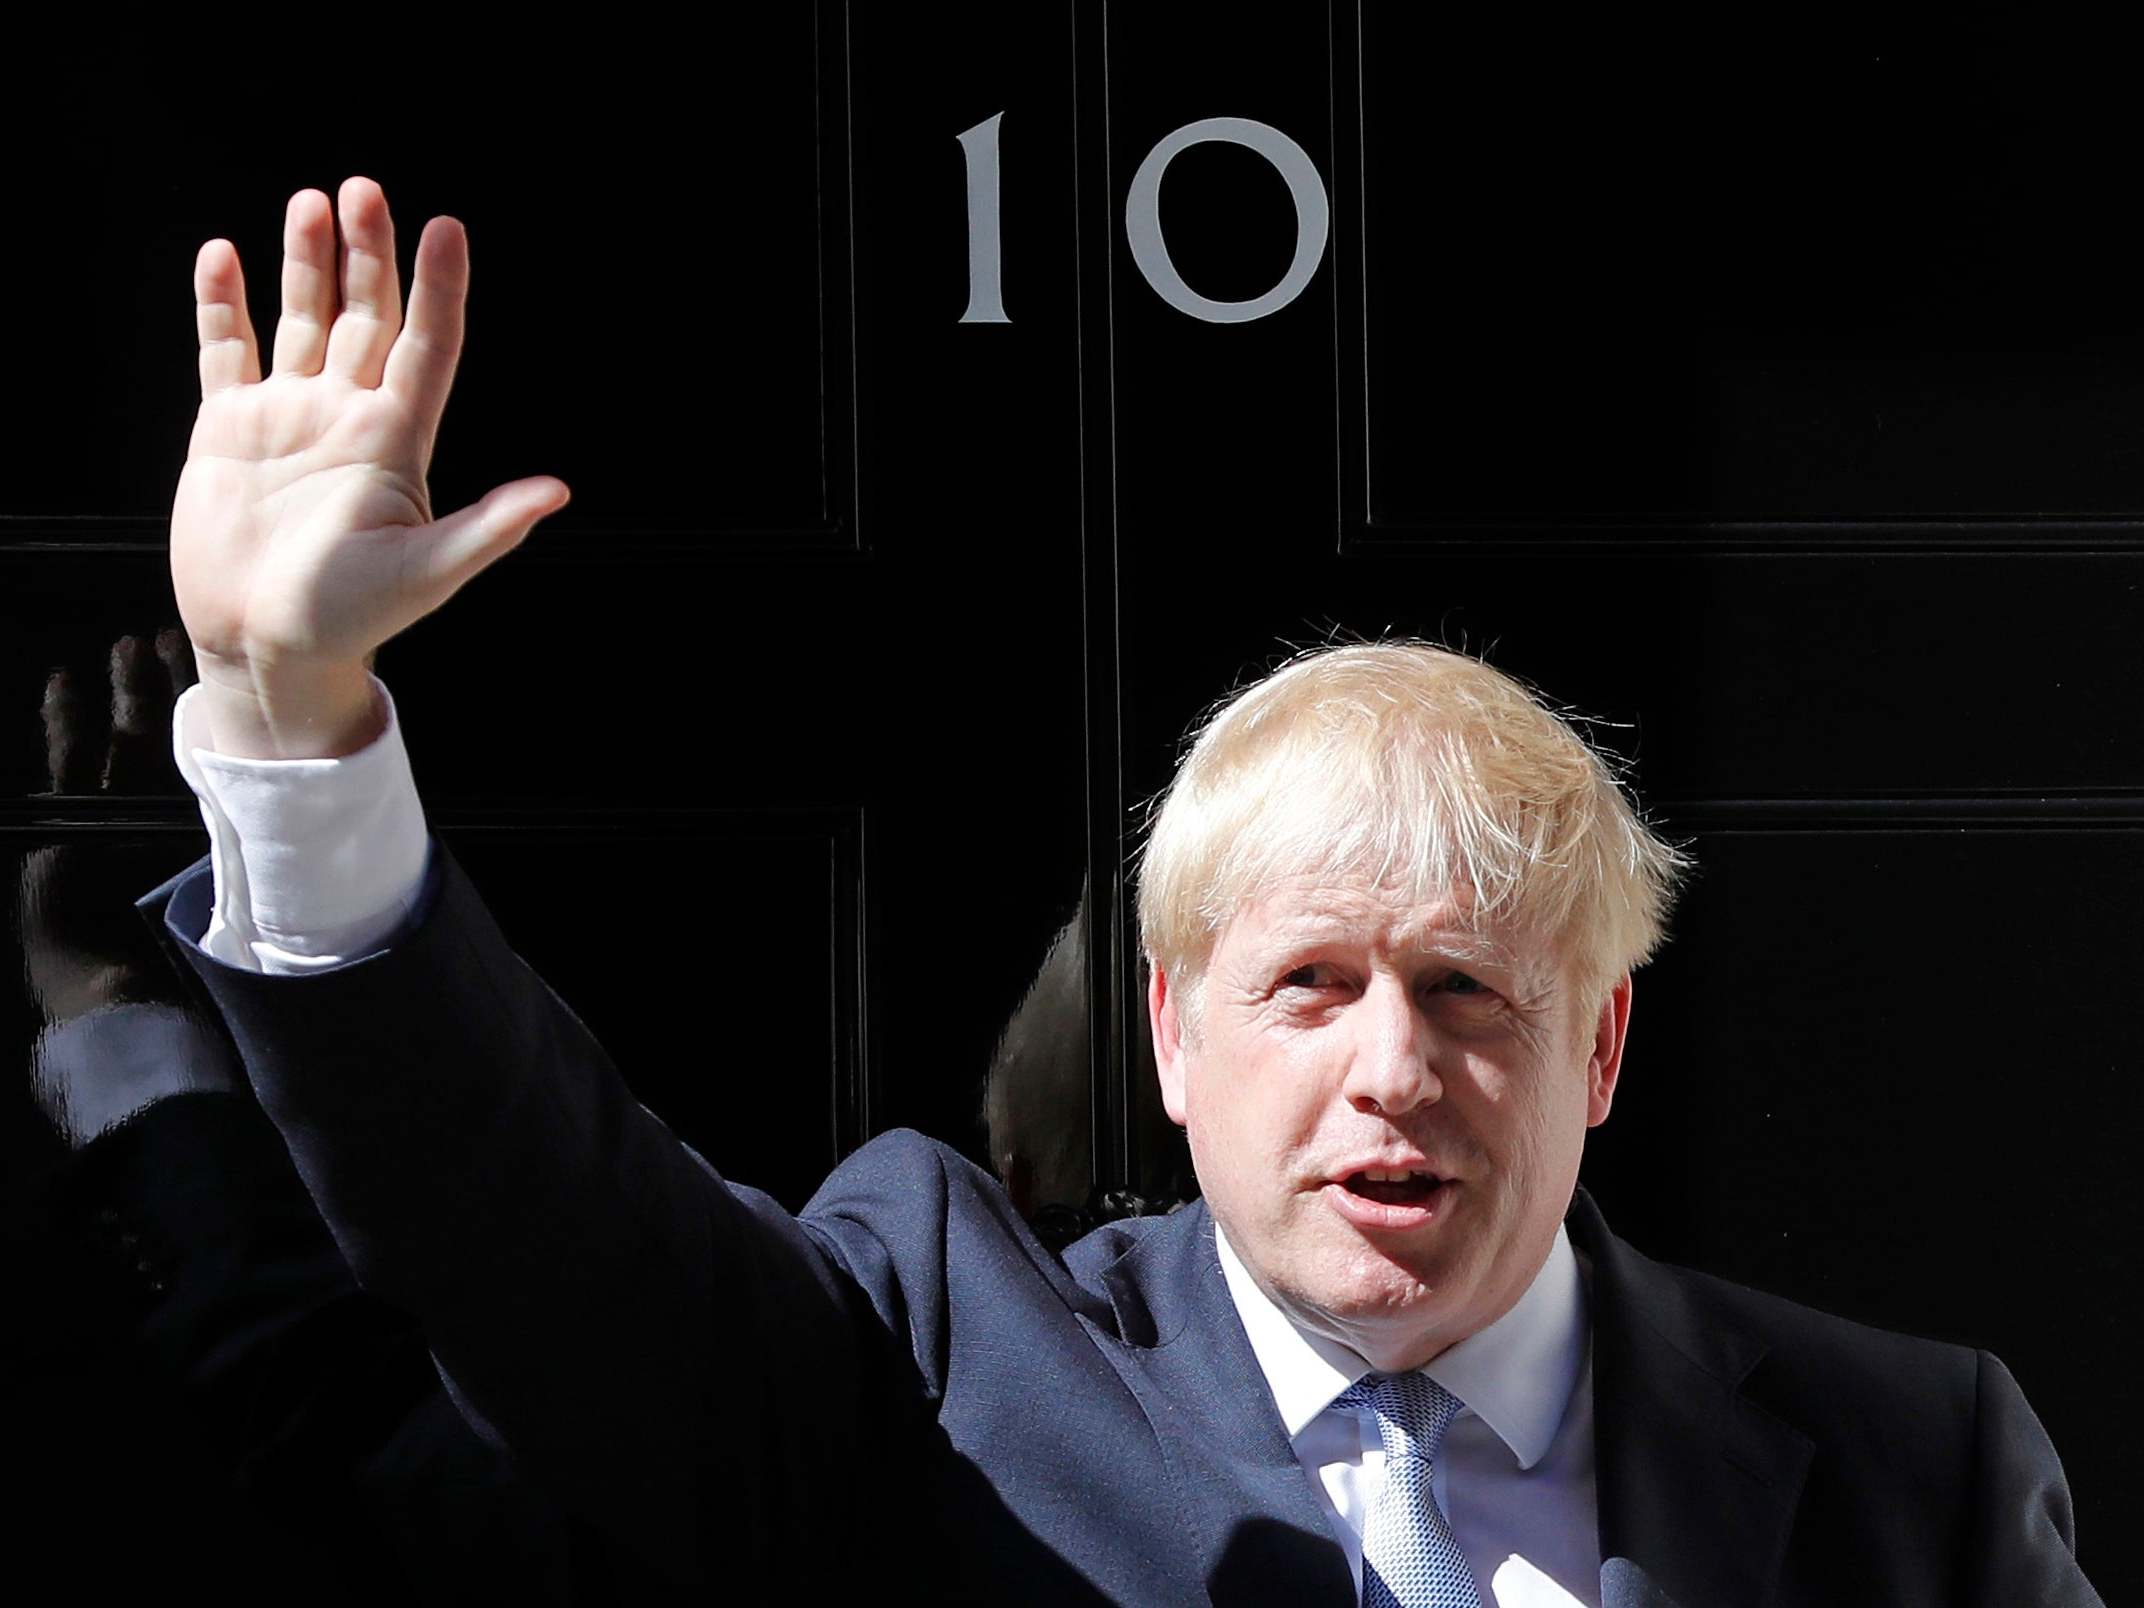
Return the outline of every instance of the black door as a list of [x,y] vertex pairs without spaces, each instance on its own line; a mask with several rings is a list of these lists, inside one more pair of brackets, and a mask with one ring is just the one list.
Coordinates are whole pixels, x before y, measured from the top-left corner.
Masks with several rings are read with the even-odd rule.
[[[213,1422],[139,1341],[140,1256],[69,1228],[54,1201],[78,1169],[38,1072],[95,1012],[179,1002],[128,902],[205,849],[167,748],[177,649],[163,531],[196,400],[189,269],[203,240],[233,239],[266,331],[287,196],[362,172],[386,187],[405,264],[427,216],[455,214],[472,239],[469,340],[434,468],[442,510],[521,474],[559,474],[575,500],[492,573],[381,654],[429,810],[522,951],[596,1029],[639,1096],[726,1172],[799,1205],[838,1156],[886,1126],[914,1125],[986,1160],[1055,1231],[1190,1187],[1150,1084],[1128,882],[1141,815],[1203,707],[1298,646],[1397,631],[1479,651],[1585,713],[1701,867],[1665,956],[1640,977],[1625,1093],[1585,1165],[1611,1222],[1649,1251],[1882,1325],[1992,1347],[2012,1366],[2067,1460],[2087,1570],[2117,1600],[2116,1516],[2144,1493],[2124,1448],[2139,1407],[2116,1298],[2138,1271],[2127,1140],[2143,1119],[2130,914],[2144,888],[2144,724],[2135,720],[2144,367],[2126,246],[2129,87],[2110,38],[1953,8],[1480,16],[1390,4],[1244,8],[814,5],[661,25],[589,16],[468,46],[279,35],[204,67],[201,40],[91,37],[26,69],[9,101],[18,441],[0,507],[9,739],[1,749],[22,1072],[4,1101],[20,1468],[50,1547],[142,1583],[239,1555],[265,1592],[298,1545],[272,1499],[233,1490]],[[139,1564],[97,1547],[119,1529],[145,1539]]]

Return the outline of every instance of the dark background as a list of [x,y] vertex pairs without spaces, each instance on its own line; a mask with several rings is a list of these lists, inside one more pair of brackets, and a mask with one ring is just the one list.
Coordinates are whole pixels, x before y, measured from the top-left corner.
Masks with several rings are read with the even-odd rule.
[[[2122,1294],[2140,1275],[2130,1153],[2143,1116],[2134,910],[2144,885],[2144,721],[2138,720],[2144,353],[2135,286],[2133,74],[2113,35],[2020,7],[1864,7],[1458,16],[1441,7],[763,7],[692,35],[600,19],[458,47],[397,37],[88,40],[16,69],[1,116],[17,230],[5,261],[17,440],[0,494],[0,852],[73,851],[77,910],[125,927],[124,901],[204,851],[197,812],[174,773],[55,779],[38,710],[54,669],[101,686],[113,641],[173,623],[164,528],[198,393],[189,275],[203,240],[235,241],[268,345],[286,198],[368,174],[394,206],[405,278],[424,219],[451,212],[472,238],[469,338],[432,476],[441,511],[521,474],[557,473],[576,495],[524,548],[382,654],[428,807],[526,955],[591,1023],[642,1098],[726,1171],[799,1203],[841,1152],[902,1123],[996,1160],[978,1118],[991,1053],[1056,932],[1075,917],[1087,1012],[1045,1035],[1092,1067],[1051,1119],[1084,1187],[1170,1192],[1182,1163],[1145,1076],[1127,874],[1139,821],[1196,713],[1297,646],[1398,630],[1477,650],[1587,713],[1701,867],[1664,956],[1640,978],[1623,1092],[1584,1169],[1611,1222],[1646,1250],[1877,1324],[1995,1349],[2018,1376],[2069,1468],[2085,1567],[2111,1602],[2144,1582],[2115,1539],[2143,1492]],[[254,1532],[195,1478],[186,1419],[132,1359],[33,1205],[64,1159],[20,1078],[0,1100],[10,1250],[38,1307],[13,1344],[15,1395],[43,1410],[17,1454],[56,1552],[116,1527],[207,1558]],[[1169,131],[1209,116],[1258,120],[1301,145],[1331,199],[1331,236],[1302,295],[1248,323],[1194,319],[1155,294],[1124,243],[1131,174]],[[1168,166],[1159,210],[1175,267],[1206,298],[1256,298],[1286,271],[1297,237],[1287,185],[1260,155],[1207,142]],[[969,295],[964,131],[1000,112],[1004,324],[962,322]],[[27,1047],[40,1016],[18,992],[10,1032]]]

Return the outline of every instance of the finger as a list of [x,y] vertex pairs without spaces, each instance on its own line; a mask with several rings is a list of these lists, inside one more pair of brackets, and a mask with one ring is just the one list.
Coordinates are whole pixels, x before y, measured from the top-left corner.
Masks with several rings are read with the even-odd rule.
[[110,663],[110,708],[111,734],[101,781],[105,792],[137,794],[159,790],[169,779],[165,774],[171,751],[168,733],[171,721],[170,681],[152,646],[140,637],[128,634],[113,644]]
[[466,233],[458,219],[437,216],[426,224],[417,249],[407,320],[387,360],[382,387],[402,397],[425,425],[424,458],[428,460],[461,352],[469,265]]
[[281,286],[282,308],[275,339],[273,373],[308,377],[320,372],[338,296],[336,249],[332,215],[323,192],[309,188],[292,196],[287,208],[283,238],[284,254]]
[[99,785],[104,734],[100,709],[87,694],[83,679],[65,667],[51,671],[46,684],[41,710],[46,738],[47,766],[53,794],[77,795],[95,792]]
[[168,626],[159,631],[155,640],[156,653],[168,676],[171,694],[174,701],[199,679],[190,639],[181,626]]
[[391,214],[380,186],[370,178],[352,177],[340,189],[343,248],[341,258],[341,307],[328,337],[326,369],[368,389],[380,386],[384,365],[401,323],[401,305]]
[[248,313],[242,268],[236,248],[228,240],[216,239],[205,243],[197,255],[194,274],[201,388],[204,399],[238,384],[259,382],[261,376],[256,336]]
[[411,554],[417,566],[417,585],[435,609],[477,573],[520,544],[537,522],[562,508],[570,499],[570,489],[554,477],[537,477],[500,486],[472,505],[410,533]]

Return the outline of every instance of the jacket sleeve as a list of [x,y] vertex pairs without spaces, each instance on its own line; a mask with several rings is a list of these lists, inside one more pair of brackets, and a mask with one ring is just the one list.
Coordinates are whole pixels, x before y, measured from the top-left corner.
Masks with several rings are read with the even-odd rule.
[[[376,1601],[383,1593],[426,1604],[503,1593],[520,1603],[565,1602],[596,1558],[576,1559],[577,1528],[516,1473],[504,1451],[481,1442],[449,1405],[415,1322],[359,1290],[291,1167],[279,1137],[247,1095],[196,1091],[156,1101],[98,1137],[49,1186],[54,1217],[132,1299],[110,1304],[130,1356],[144,1363],[191,1428],[206,1469],[229,1480],[225,1493],[173,1493],[216,1510],[232,1504],[265,1520],[298,1558],[341,1559],[332,1601]],[[115,1541],[130,1523],[125,1512],[109,1514]]]
[[897,1345],[834,1251],[760,1192],[727,1184],[635,1098],[579,1020],[509,948],[460,866],[436,839],[424,895],[386,947],[335,969],[292,977],[237,970],[198,948],[213,890],[205,859],[141,903],[233,1035],[251,1083],[358,1286],[416,1318],[453,1402],[478,1436],[666,1579],[691,1584],[777,1568],[807,1514],[822,1523],[850,1499],[835,1471],[863,1466],[921,1399],[905,1345]]
[[2078,1565],[2071,1498],[2055,1448],[2012,1374],[1993,1353],[1978,1352],[1973,1510],[1967,1532],[1971,1549],[1962,1600],[1988,1608],[2029,1603],[2038,1608],[2103,1608],[2102,1601]]

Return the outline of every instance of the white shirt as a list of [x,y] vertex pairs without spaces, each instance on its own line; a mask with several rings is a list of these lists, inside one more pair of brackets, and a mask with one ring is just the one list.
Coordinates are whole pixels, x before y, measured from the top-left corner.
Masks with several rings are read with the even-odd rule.
[[[1561,1225],[1547,1257],[1528,1289],[1501,1319],[1443,1352],[1422,1370],[1465,1404],[1451,1425],[1433,1472],[1433,1492],[1474,1575],[1486,1608],[1598,1608],[1600,1562],[1595,1501],[1589,1312],[1584,1273]],[[1371,1414],[1331,1410],[1332,1399],[1372,1369],[1364,1359],[1338,1342],[1302,1330],[1259,1288],[1217,1225],[1216,1236],[1224,1276],[1299,1461],[1323,1503],[1361,1591],[1362,1524],[1384,1478],[1382,1442]]]
[[[423,887],[429,836],[390,695],[372,678],[388,716],[383,734],[364,749],[336,760],[256,760],[216,754],[198,720],[194,690],[180,696],[173,715],[178,768],[199,799],[211,846],[215,901],[202,948],[227,964],[272,974],[325,970],[372,952],[407,916]],[[1450,1427],[1434,1476],[1433,1491],[1482,1589],[1485,1608],[1599,1608],[1599,1561],[1595,1503],[1590,1333],[1584,1272],[1561,1226],[1547,1258],[1526,1292],[1501,1320],[1443,1353],[1423,1370],[1466,1404]],[[1361,1591],[1363,1518],[1383,1479],[1383,1445],[1369,1416],[1328,1410],[1336,1395],[1370,1370],[1366,1361],[1338,1343],[1301,1331],[1258,1287],[1217,1227],[1217,1245],[1229,1289],[1306,1476],[1326,1508]]]
[[198,715],[197,686],[180,695],[174,710],[174,751],[179,770],[199,800],[210,843],[214,890],[211,919],[200,946],[211,956],[234,967],[274,974],[322,971],[369,953],[407,917],[422,890],[429,849],[428,831],[390,695],[376,676],[370,683],[387,710],[387,730],[364,749],[337,759],[259,760],[217,754]]

